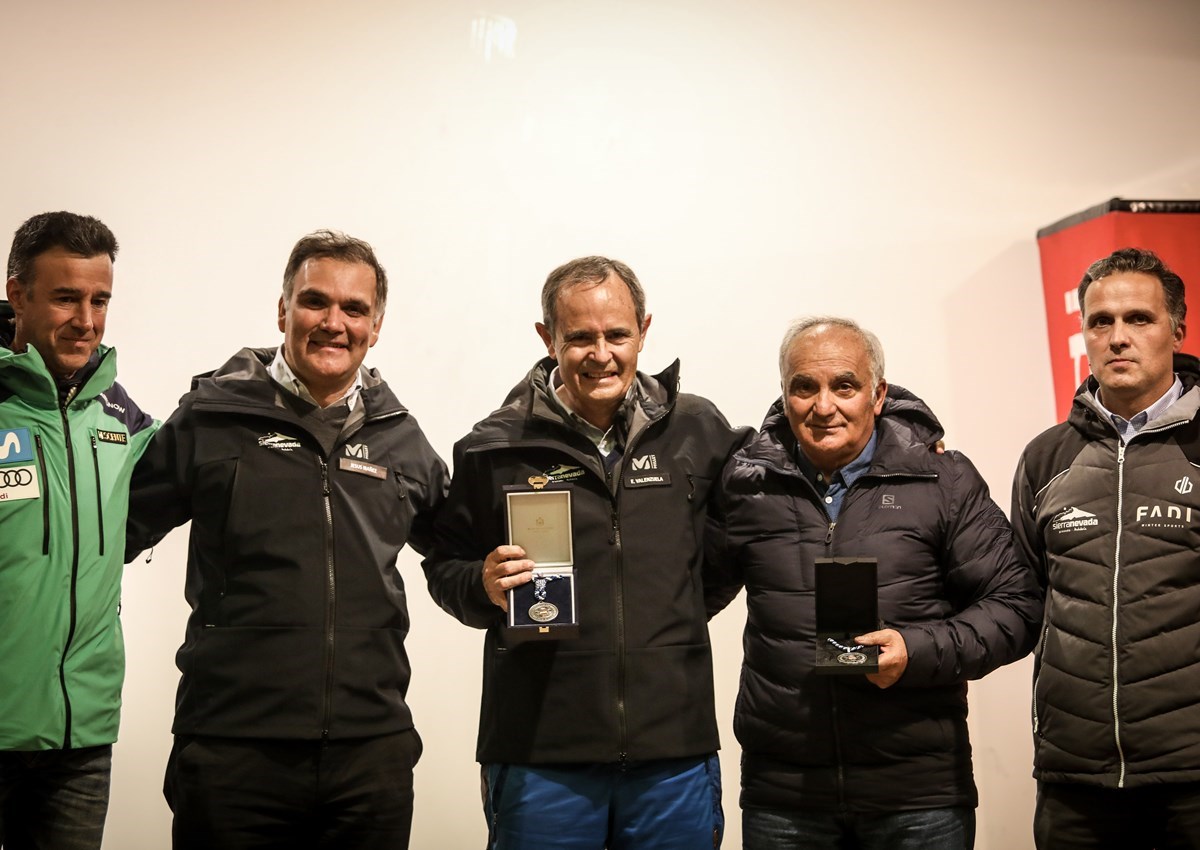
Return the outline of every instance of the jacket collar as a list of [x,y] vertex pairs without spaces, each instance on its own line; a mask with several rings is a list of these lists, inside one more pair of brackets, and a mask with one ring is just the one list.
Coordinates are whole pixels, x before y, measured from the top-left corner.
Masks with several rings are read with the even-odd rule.
[[[1156,431],[1193,420],[1200,406],[1200,360],[1191,354],[1175,353],[1174,358],[1174,370],[1179,376],[1184,388],[1181,396],[1154,425],[1151,430]],[[1089,376],[1077,389],[1067,421],[1080,432],[1092,438],[1099,438],[1116,435],[1116,430],[1095,402],[1094,397],[1100,386],[1094,377]]]
[[[192,388],[198,403],[234,408],[251,407],[276,411],[283,405],[278,394],[285,391],[269,378],[268,367],[275,355],[277,348],[247,348],[240,350],[217,370],[193,377]],[[382,418],[407,412],[376,370],[363,368],[360,373],[363,384],[361,396],[366,419]]]
[[[935,475],[930,446],[944,435],[942,427],[933,413],[919,397],[898,385],[889,383],[885,405],[874,423],[878,441],[868,476],[908,475]],[[782,396],[770,406],[757,437],[734,455],[738,461],[767,466],[788,474],[802,474],[794,459],[797,442],[784,412],[784,402]]]

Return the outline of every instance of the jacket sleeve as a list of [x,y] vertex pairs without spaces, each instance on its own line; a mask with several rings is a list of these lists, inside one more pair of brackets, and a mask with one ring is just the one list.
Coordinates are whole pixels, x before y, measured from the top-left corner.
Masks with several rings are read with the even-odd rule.
[[1046,563],[1045,550],[1035,519],[1035,494],[1033,485],[1029,478],[1027,463],[1028,449],[1022,456],[1014,477],[1011,512],[1011,518],[1018,557],[1032,570],[1044,594],[1048,582],[1048,572]]
[[945,453],[940,488],[948,520],[941,552],[944,589],[955,613],[948,618],[899,628],[908,648],[909,662],[899,684],[918,687],[950,684],[978,678],[1029,653],[1036,641],[1042,613],[1041,594],[1032,572],[1017,558],[1010,526],[999,507],[991,500],[986,483],[968,460],[956,452]]
[[408,479],[409,496],[415,512],[409,530],[408,544],[421,555],[427,555],[433,548],[436,521],[445,503],[449,486],[449,473],[445,463],[429,443],[422,432],[418,430],[420,466],[425,471],[420,480]]
[[151,438],[134,469],[131,480],[125,554],[125,562],[131,561],[142,551],[157,545],[171,530],[191,519],[192,451],[194,428],[190,411],[185,401]]
[[486,628],[502,623],[505,613],[487,597],[482,582],[483,562],[489,552],[504,541],[490,537],[486,530],[495,522],[491,505],[493,484],[479,462],[465,455],[461,441],[454,451],[454,471],[447,498],[433,525],[432,546],[423,563],[430,594],[440,607],[465,624],[477,628]]
[[707,618],[710,619],[730,604],[742,589],[744,582],[736,551],[731,542],[728,530],[728,483],[735,462],[731,456],[719,480],[717,488],[710,501],[705,530],[703,572],[704,598]]

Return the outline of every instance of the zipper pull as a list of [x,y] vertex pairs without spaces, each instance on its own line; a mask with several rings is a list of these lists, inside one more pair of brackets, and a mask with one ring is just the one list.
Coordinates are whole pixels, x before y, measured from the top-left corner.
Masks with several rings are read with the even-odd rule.
[[827,532],[824,543],[827,545],[831,544],[833,538],[834,530],[836,526],[836,521],[834,521],[829,523]]

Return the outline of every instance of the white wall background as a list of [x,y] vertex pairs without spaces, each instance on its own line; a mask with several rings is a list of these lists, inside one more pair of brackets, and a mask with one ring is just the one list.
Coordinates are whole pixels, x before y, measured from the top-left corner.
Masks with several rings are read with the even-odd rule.
[[[787,318],[807,311],[849,314],[880,333],[889,356],[888,377],[922,394],[947,425],[949,443],[971,455],[1006,508],[1012,470],[1025,441],[1054,421],[1035,229],[1109,197],[1200,198],[1200,6],[1194,0],[1011,2],[752,0],[445,0],[437,5],[406,0],[2,1],[0,230],[7,235],[29,214],[60,207],[101,216],[123,243],[107,340],[120,348],[122,380],[145,407],[165,417],[193,374],[213,368],[241,345],[276,343],[275,306],[283,264],[296,237],[331,225],[372,241],[394,282],[382,339],[367,362],[381,369],[442,452],[495,405],[542,351],[533,330],[540,286],[548,270],[574,256],[599,252],[627,260],[644,280],[655,321],[641,364],[654,372],[681,356],[684,389],[712,397],[734,422],[756,424],[778,391],[774,350]],[[127,850],[168,846],[169,815],[160,793],[176,679],[172,655],[183,633],[183,530],[126,571],[123,611],[130,658],[106,847]],[[482,639],[430,603],[415,556],[402,563],[412,593],[412,703],[427,749],[418,769],[414,848],[481,848],[484,834],[473,753]],[[1029,661],[998,672],[971,688],[981,850],[1027,849],[1033,800],[1028,723]],[[739,601],[713,623],[726,778],[727,848],[739,847],[738,749],[730,728],[744,610]]]

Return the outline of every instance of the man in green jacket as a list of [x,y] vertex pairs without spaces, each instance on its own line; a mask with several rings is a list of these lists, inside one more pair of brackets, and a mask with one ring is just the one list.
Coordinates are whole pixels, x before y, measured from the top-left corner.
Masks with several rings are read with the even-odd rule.
[[115,351],[101,344],[112,287],[112,264],[119,246],[110,230],[97,219],[64,212],[35,215],[17,229],[8,259],[6,292],[14,318],[0,320],[0,580],[0,845],[75,850],[100,847],[108,800],[111,747],[117,736],[124,658],[118,610],[130,473],[156,426],[115,381]]

